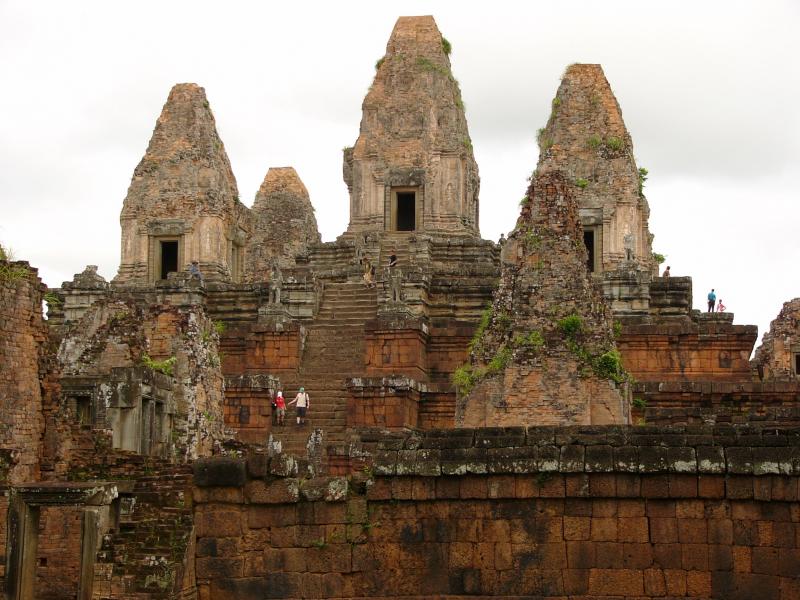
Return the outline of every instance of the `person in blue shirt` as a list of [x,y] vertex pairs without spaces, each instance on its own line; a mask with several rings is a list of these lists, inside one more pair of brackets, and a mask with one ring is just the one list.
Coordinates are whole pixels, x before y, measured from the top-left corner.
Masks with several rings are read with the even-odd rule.
[[716,297],[715,290],[712,288],[711,292],[709,293],[707,297],[708,301],[708,312],[713,312],[715,311],[715,307]]

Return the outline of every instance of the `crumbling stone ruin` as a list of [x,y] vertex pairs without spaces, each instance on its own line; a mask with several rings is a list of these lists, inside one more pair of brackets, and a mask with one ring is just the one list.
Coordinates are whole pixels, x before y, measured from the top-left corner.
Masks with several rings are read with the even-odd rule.
[[[459,88],[450,67],[450,46],[431,17],[399,18],[365,101],[356,145],[344,150],[344,178],[350,192],[350,225],[335,241],[322,243],[307,190],[292,167],[270,168],[251,208],[243,205],[204,90],[193,83],[173,87],[121,208],[121,267],[110,283],[92,265],[58,288],[46,288],[30,265],[0,257],[0,582],[7,598],[162,599],[520,597],[561,598],[798,598],[800,426],[796,299],[786,304],[750,363],[757,328],[733,323],[734,314],[693,311],[691,277],[658,277],[640,171],[620,109],[599,65],[568,66],[540,138],[541,154],[515,227],[501,245],[479,238],[479,179]],[[271,402],[279,389],[290,400],[302,386],[311,397],[308,425],[277,425]]]
[[491,306],[485,315],[486,326],[478,331],[471,347],[471,364],[458,370],[457,382],[469,391],[457,408],[457,423],[468,426],[495,426],[529,424],[612,424],[629,422],[629,402],[625,376],[615,344],[610,310],[590,277],[577,207],[568,181],[556,170],[534,177],[522,204],[522,212],[502,251],[500,281]]
[[760,378],[764,380],[791,381],[796,380],[800,373],[800,298],[796,298],[785,303],[776,319],[772,321],[769,331],[764,335],[762,343],[757,349],[753,361],[758,371]]

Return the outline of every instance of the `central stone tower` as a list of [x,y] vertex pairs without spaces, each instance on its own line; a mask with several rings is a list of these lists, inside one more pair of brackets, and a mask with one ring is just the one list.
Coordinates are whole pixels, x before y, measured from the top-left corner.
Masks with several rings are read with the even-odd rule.
[[344,179],[350,192],[350,218],[348,233],[375,231],[441,232],[478,236],[478,204],[479,178],[458,84],[452,74],[449,58],[450,45],[442,36],[432,16],[399,17],[388,43],[386,53],[377,63],[375,79],[362,105],[363,112],[359,136],[354,147],[344,149]]

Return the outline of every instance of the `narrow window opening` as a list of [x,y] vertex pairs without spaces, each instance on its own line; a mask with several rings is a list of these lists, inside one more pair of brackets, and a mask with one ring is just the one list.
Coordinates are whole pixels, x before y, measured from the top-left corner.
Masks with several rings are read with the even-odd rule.
[[416,222],[416,208],[415,204],[416,196],[415,192],[397,192],[397,231],[414,231]]
[[161,241],[161,260],[160,279],[167,279],[168,273],[178,271],[178,241]]
[[796,353],[795,355],[794,353],[794,369],[795,375],[800,375],[800,353]]
[[594,230],[584,230],[583,239],[584,237],[584,243],[586,247],[588,256],[587,261],[587,267],[590,273],[595,271],[595,249]]
[[83,396],[76,398],[76,414],[78,423],[82,425],[88,425],[92,423],[92,413],[91,398]]

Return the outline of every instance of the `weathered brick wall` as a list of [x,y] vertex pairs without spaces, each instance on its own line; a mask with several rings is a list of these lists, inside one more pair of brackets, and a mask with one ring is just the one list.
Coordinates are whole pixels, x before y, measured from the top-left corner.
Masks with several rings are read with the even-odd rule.
[[428,336],[418,329],[391,329],[383,327],[380,321],[368,323],[365,332],[365,352],[364,363],[366,376],[395,375],[403,375],[414,378],[418,381],[428,381],[428,372],[425,347]]
[[642,420],[649,425],[671,425],[728,423],[739,424],[756,424],[763,427],[800,427],[800,381],[770,381],[766,382],[731,383],[727,382],[642,382],[634,385],[634,397],[644,399],[646,403],[645,407],[634,408],[634,423]]
[[800,595],[797,573],[800,568],[800,439],[795,431],[719,428],[521,428],[444,431],[373,437],[361,449],[374,455],[374,465],[347,478],[302,479],[298,464],[287,457],[209,460],[196,465],[194,495],[197,539],[197,581],[200,598],[224,599],[327,597],[421,598],[463,596],[632,599],[666,597],[790,600]]
[[236,431],[238,439],[246,443],[265,443],[272,428],[271,394],[269,390],[255,390],[247,388],[237,388],[225,387],[224,422],[226,427]]
[[278,374],[295,371],[300,365],[301,335],[300,328],[296,324],[291,326],[285,331],[276,331],[255,325],[250,328],[236,327],[228,327],[221,337],[220,346],[223,356],[223,371],[226,376],[231,376],[250,373],[265,373]]
[[713,381],[733,383],[750,382],[753,377],[749,362],[750,354],[757,336],[757,327],[749,325],[732,325],[733,315],[724,313],[710,318],[702,314],[699,322],[686,319],[665,320],[651,324],[626,324],[618,343],[625,367],[637,380],[665,382],[680,381]]
[[77,596],[80,574],[82,509],[78,507],[60,506],[42,507],[40,514],[38,543],[36,561],[36,598],[43,600],[70,600]]
[[46,345],[48,333],[42,313],[42,299],[44,287],[35,270],[25,262],[0,261],[0,448],[14,450],[14,464],[7,474],[8,481],[14,483],[37,480],[39,472],[39,456],[44,426],[42,411],[43,392],[40,381],[44,376]]

